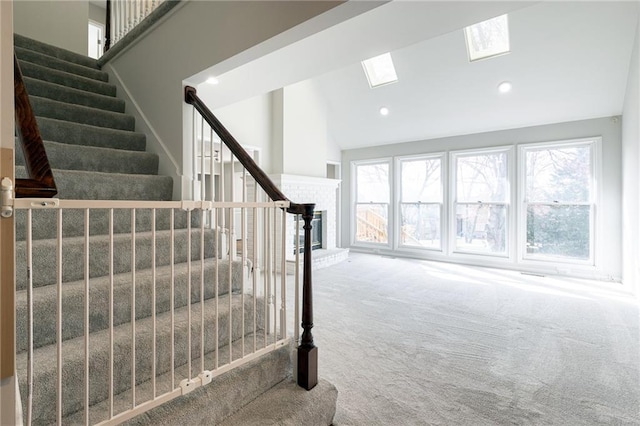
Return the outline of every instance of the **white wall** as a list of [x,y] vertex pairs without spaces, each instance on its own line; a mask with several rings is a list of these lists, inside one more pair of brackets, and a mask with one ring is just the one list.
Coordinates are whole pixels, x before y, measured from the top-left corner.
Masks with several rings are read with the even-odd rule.
[[88,17],[92,20],[101,24],[105,25],[106,21],[106,9],[97,5],[93,3],[89,3]]
[[623,283],[632,291],[640,296],[640,145],[640,86],[639,82],[640,70],[640,61],[639,57],[640,45],[640,22],[637,27],[633,53],[630,65],[623,112],[622,126],[623,190]]
[[[160,143],[180,167],[179,174],[190,176],[189,161],[183,161],[183,136],[191,133],[183,128],[183,117],[187,116],[188,107],[183,101],[183,81],[203,70],[269,40],[268,49],[276,49],[295,40],[284,36],[274,41],[275,36],[339,4],[339,2],[317,2],[263,1],[230,2],[189,1],[174,10],[169,19],[156,27],[109,63],[120,77],[123,87],[127,89],[132,100],[145,115],[148,125],[158,137]],[[266,52],[257,48],[253,53],[256,57],[263,56]],[[290,37],[303,37],[305,31],[290,35]],[[248,55],[244,55],[246,62],[255,59]],[[176,171],[166,170],[171,175]],[[252,25],[242,25],[248,21]]]
[[213,111],[216,116],[242,146],[260,150],[260,166],[268,173],[270,173],[271,156],[270,152],[271,144],[272,125],[271,116],[271,105],[272,101],[270,93],[236,103],[226,107],[217,109]]
[[284,88],[283,116],[283,160],[284,174],[314,177],[326,177],[327,122],[326,105],[311,81],[307,80],[302,82],[288,86]]
[[[622,265],[621,207],[622,203],[621,150],[621,124],[619,118],[602,118],[468,135],[342,151],[342,186],[343,190],[342,201],[343,245],[351,240],[350,236],[353,231],[350,227],[351,186],[350,163],[355,160],[373,159],[431,152],[445,152],[455,150],[511,145],[540,142],[568,140],[598,136],[602,136],[602,162],[603,166],[602,197],[598,212],[601,216],[605,226],[598,236],[596,254],[600,268],[595,274],[582,271],[571,271],[571,274],[601,279],[621,279]],[[523,269],[515,264],[497,260],[479,261],[479,265]],[[441,260],[451,261],[453,259],[434,254],[425,253],[422,257]],[[555,267],[544,271],[546,273],[557,273]],[[474,263],[469,259],[463,262]]]
[[80,0],[72,1],[48,0],[36,1],[30,0],[14,0],[14,31],[19,34],[78,53],[86,55],[88,51],[88,34],[89,2]]

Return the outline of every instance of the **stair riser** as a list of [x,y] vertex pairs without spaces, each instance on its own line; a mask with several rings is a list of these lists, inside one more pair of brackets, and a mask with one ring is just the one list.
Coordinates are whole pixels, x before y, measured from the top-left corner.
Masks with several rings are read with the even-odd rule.
[[[34,325],[33,346],[37,348],[56,342],[57,307],[57,291],[54,285],[38,289],[34,294]],[[84,335],[84,282],[64,283],[62,293],[62,323],[63,341]],[[90,281],[90,300],[89,305],[91,333],[109,328],[109,279],[105,277]],[[115,327],[131,320],[131,274],[114,276],[113,298],[114,302],[113,323]],[[151,316],[153,279],[149,269],[136,274],[136,318],[141,319]],[[156,314],[169,311],[171,306],[171,281],[170,268],[166,267],[158,269],[156,276]],[[17,351],[21,352],[27,349],[27,299],[25,290],[17,293],[16,331],[17,337]],[[174,307],[179,308],[187,305],[188,274],[186,265],[176,265],[176,274],[174,280]],[[205,262],[204,277],[204,300],[216,297],[215,287],[216,277],[215,259],[210,259]],[[218,297],[229,293],[229,273],[228,260],[220,260],[218,274]],[[194,262],[192,266],[191,293],[191,303],[200,302],[200,262]],[[242,267],[241,262],[233,262],[232,279],[232,292],[240,291],[243,277],[247,275],[248,269]]]
[[98,69],[97,61],[96,60],[80,54],[35,40],[23,36],[18,34],[14,34],[14,44],[20,47],[38,52],[47,55],[63,60],[96,69]]
[[71,88],[57,84],[28,77],[24,77],[25,86],[29,95],[51,99],[56,101],[89,107],[112,112],[125,113],[125,104],[123,100],[113,97],[93,93]]
[[[145,200],[166,201],[171,200],[173,189],[173,182],[172,177],[152,175],[133,175],[66,170],[55,169],[53,171],[58,191],[57,197],[62,199],[103,200]],[[14,173],[18,179],[27,177],[25,167],[17,166]]]
[[100,127],[86,125],[43,117],[37,117],[37,121],[41,135],[44,140],[59,142],[67,144],[99,147],[125,150],[142,151],[146,150],[146,137],[144,134]]
[[[51,239],[57,237],[57,211],[49,210],[39,210],[32,213],[32,236],[33,240]],[[63,211],[63,238],[84,236],[84,211],[71,209]],[[90,235],[105,235],[109,233],[109,212],[104,209],[91,209],[90,214]],[[114,209],[114,234],[130,233],[131,227],[131,210]],[[136,209],[136,232],[142,232],[151,231],[152,212],[147,209]],[[21,210],[15,214],[16,226],[16,240],[23,242],[26,238],[26,212]],[[156,231],[170,230],[170,213],[166,210],[157,210],[156,215]],[[187,227],[187,213],[183,211],[176,211],[174,217],[174,229],[182,229]],[[199,228],[199,218],[194,214],[191,221],[192,228]]]
[[35,64],[25,61],[19,60],[19,65],[24,76],[30,77],[41,80],[77,89],[95,93],[108,96],[116,96],[116,89],[115,85],[95,80],[58,70],[54,70]]
[[106,72],[93,68],[71,62],[48,55],[32,50],[16,46],[15,51],[16,55],[19,59],[23,60],[53,69],[62,71],[88,78],[105,82],[108,82],[109,78]]
[[[63,346],[63,391],[62,396],[64,416],[83,409],[84,401],[84,364],[83,343],[79,341],[67,347]],[[54,360],[37,359],[42,354],[36,354],[35,363],[37,367],[34,372],[33,407],[34,425],[55,423],[56,391],[55,393],[56,373]],[[108,398],[109,386],[109,338],[106,332],[92,334],[89,344],[90,404],[95,404]],[[118,394],[131,388],[131,364],[132,352],[131,331],[128,327],[114,333],[114,392]],[[137,324],[135,345],[136,363],[136,383],[141,383],[151,379],[153,344],[150,324]],[[156,375],[170,371],[171,326],[168,318],[163,318],[157,323],[156,346]],[[176,316],[174,340],[175,354],[174,364],[178,366],[186,364],[188,359],[188,327],[184,311]],[[253,331],[253,306],[246,301],[244,312],[244,333],[242,329],[242,305],[236,303],[233,308],[232,335],[233,340],[239,339],[242,335]],[[210,353],[215,350],[215,317],[213,309],[205,309],[205,353]],[[193,321],[191,328],[191,356],[194,360],[200,357],[200,321]],[[25,359],[22,355],[18,361],[18,376],[22,394],[26,395],[27,391],[24,378],[26,373]],[[227,329],[229,320],[228,311],[220,310],[219,327],[223,330]],[[228,333],[223,332],[218,335],[218,347],[223,351],[228,342]],[[192,318],[200,318],[199,308],[195,306],[192,310]],[[263,324],[262,309],[257,309],[258,315],[257,320],[258,324]]]
[[[142,174],[155,175],[158,171],[159,160],[157,155],[135,151],[127,151],[93,147],[89,147],[53,142],[44,142],[49,163],[52,169],[95,171],[105,173]],[[24,167],[25,163],[22,149],[16,141],[15,164]]]
[[[56,240],[42,240],[33,242],[32,253],[32,274],[34,288],[56,283],[56,268],[57,244]],[[84,279],[84,238],[79,238],[63,240],[62,259],[62,282],[70,282]],[[89,245],[89,263],[90,279],[109,275],[109,242],[107,236],[99,236],[91,239]],[[131,236],[126,234],[114,235],[114,259],[113,263],[114,275],[131,271]],[[151,268],[152,239],[150,233],[136,235],[135,266],[136,270]],[[27,287],[26,242],[16,242],[16,286],[19,291]],[[170,265],[171,238],[168,231],[158,231],[156,237],[156,266]],[[188,236],[186,230],[176,230],[173,247],[175,263],[187,262]],[[215,236],[213,231],[205,231],[205,243],[204,258],[212,258],[215,254]],[[191,237],[191,260],[200,260],[200,230],[193,230]]]
[[135,130],[135,120],[133,116],[70,104],[36,96],[30,96],[30,101],[35,115],[45,117],[95,126],[115,129],[131,131]]

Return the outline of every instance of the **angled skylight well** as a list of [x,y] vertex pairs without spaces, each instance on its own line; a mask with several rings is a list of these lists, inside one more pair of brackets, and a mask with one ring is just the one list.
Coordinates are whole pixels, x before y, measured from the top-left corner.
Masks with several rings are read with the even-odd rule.
[[398,81],[397,76],[390,53],[386,53],[381,55],[362,61],[362,65],[368,80],[370,87],[373,88],[388,84],[394,83]]
[[510,52],[508,18],[506,14],[466,27],[465,34],[470,62],[473,61],[505,54]]

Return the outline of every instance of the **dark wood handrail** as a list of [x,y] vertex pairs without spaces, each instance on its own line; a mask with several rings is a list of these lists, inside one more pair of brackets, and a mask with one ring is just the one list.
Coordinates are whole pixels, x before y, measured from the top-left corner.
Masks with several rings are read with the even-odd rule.
[[313,327],[312,279],[311,240],[312,220],[316,204],[310,203],[300,204],[291,202],[258,165],[197,95],[196,88],[187,85],[184,90],[185,102],[193,106],[253,178],[273,201],[289,201],[290,205],[286,212],[293,214],[301,215],[304,223],[303,287],[302,292],[302,315],[301,324],[303,332],[298,350],[298,374],[297,381],[300,386],[308,390],[312,389],[318,382],[317,368],[318,350],[314,343],[311,331]]
[[24,155],[26,170],[28,175],[28,179],[16,179],[15,198],[39,197],[50,198],[57,194],[57,190],[54,177],[47,157],[46,152],[29,99],[17,58],[14,53],[14,88],[15,110],[15,120],[17,135]]

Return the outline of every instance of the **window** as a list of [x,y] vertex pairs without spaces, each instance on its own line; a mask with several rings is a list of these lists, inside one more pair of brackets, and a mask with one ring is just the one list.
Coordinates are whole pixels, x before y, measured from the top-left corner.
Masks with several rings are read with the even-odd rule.
[[355,242],[389,244],[389,219],[390,185],[389,176],[390,170],[389,161],[373,163],[354,164],[356,180],[355,184],[356,200],[355,228],[356,232]]
[[542,147],[523,147],[524,167],[524,209],[526,230],[524,257],[530,259],[592,262],[594,194],[593,185],[593,156],[595,141],[573,144],[560,144]]
[[372,88],[396,82],[398,81],[397,75],[394,66],[390,53],[387,53],[362,61],[363,68],[370,86]]
[[401,159],[399,163],[400,167],[400,189],[399,224],[400,228],[399,239],[399,246],[430,248],[429,249],[441,249],[442,205],[443,200],[442,177],[442,155],[418,158]]
[[473,61],[503,54],[510,51],[508,23],[507,14],[472,25],[465,28],[465,34],[470,62]]
[[509,172],[509,151],[503,150],[488,152],[463,153],[453,154],[453,168],[455,175],[455,193],[453,209],[454,219],[452,223],[454,236],[454,250],[461,252],[473,252],[486,254],[507,255],[508,220],[509,214],[508,210],[510,197]]

